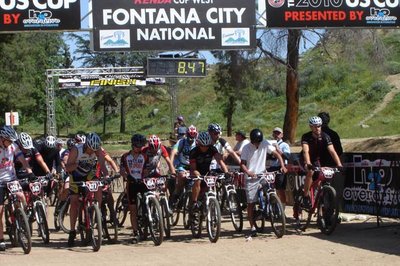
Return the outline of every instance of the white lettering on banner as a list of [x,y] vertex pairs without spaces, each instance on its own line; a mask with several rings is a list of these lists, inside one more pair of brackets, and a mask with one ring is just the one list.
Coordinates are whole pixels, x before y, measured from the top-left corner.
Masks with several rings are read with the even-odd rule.
[[0,0],[0,8],[4,10],[12,10],[14,9],[23,10],[27,9],[33,5],[33,8],[42,9],[68,9],[70,8],[70,4],[74,3],[78,0],[44,0],[46,1],[40,0]]
[[137,41],[146,40],[146,41],[151,40],[191,40],[189,39],[198,40],[204,39],[209,40],[216,39],[212,32],[212,28],[193,28],[191,29],[187,28],[181,29],[183,28],[173,28],[175,29],[167,28],[163,28],[151,29],[145,28],[147,29],[137,29]]
[[242,16],[246,8],[242,8],[239,10],[236,8],[210,8],[207,12],[206,14],[207,20],[211,23],[215,24],[220,23],[232,23],[233,17],[232,19],[233,12],[235,16],[236,14],[236,22],[238,23],[242,23]]
[[[343,0],[299,0],[299,1],[296,5],[296,7],[314,7],[314,8],[322,6],[325,7],[338,7],[342,6],[343,2]],[[289,1],[292,2],[294,1]],[[291,6],[290,4],[289,7]]]
[[399,6],[399,0],[346,0],[346,5],[349,7],[356,7],[360,6],[361,7],[370,7],[372,3],[374,6],[382,8],[386,7],[395,8]]
[[213,4],[213,0],[192,0],[194,4]]
[[[115,10],[109,9],[103,9],[103,25],[109,25],[110,20],[117,25],[136,24],[145,24],[149,25],[154,24],[158,25],[161,24],[174,24],[178,23],[183,24],[189,24],[193,23],[197,24],[201,23],[199,16],[195,8],[191,8],[188,10],[184,8],[176,9],[172,8],[168,9],[160,8],[161,9],[150,8],[137,10],[133,9],[128,10],[120,8]],[[210,8],[206,13],[206,18],[211,24],[224,23],[242,23],[242,17],[247,8]]]

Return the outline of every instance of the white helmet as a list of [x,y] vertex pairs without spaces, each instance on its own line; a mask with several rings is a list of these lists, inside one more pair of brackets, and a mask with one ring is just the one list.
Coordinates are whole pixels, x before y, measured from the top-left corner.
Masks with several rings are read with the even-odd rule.
[[203,146],[210,146],[212,144],[212,140],[210,134],[207,132],[200,132],[198,135],[197,140],[198,144],[202,145]]
[[309,120],[309,125],[312,126],[321,126],[322,124],[322,119],[318,116],[312,116],[314,117],[310,117]]
[[16,132],[12,127],[6,125],[0,128],[0,137],[4,137],[2,138],[9,140],[13,142],[17,140],[18,138],[18,136]]
[[95,133],[94,132],[87,134],[86,139],[86,140],[85,144],[90,148],[95,151],[99,149],[101,145],[101,140],[99,136]]
[[55,148],[56,144],[56,138],[53,136],[50,135],[46,137],[45,142],[45,146],[49,148]]
[[21,132],[19,135],[19,139],[17,141],[20,146],[25,149],[32,149],[34,147],[32,139],[30,135],[24,132]]

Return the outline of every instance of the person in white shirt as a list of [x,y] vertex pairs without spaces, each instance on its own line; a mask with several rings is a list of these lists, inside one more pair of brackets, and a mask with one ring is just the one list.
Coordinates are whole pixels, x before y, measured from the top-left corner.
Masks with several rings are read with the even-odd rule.
[[266,162],[267,154],[273,154],[280,162],[282,172],[286,173],[288,171],[285,167],[283,159],[277,151],[275,147],[270,144],[270,142],[264,139],[262,131],[259,129],[253,129],[250,133],[250,143],[244,146],[242,151],[241,158],[241,168],[244,173],[246,177],[245,186],[247,202],[247,207],[248,219],[250,224],[251,230],[251,236],[253,237],[257,235],[257,232],[253,222],[254,208],[255,204],[258,200],[257,194],[258,190],[259,181],[257,177],[258,174],[261,174],[266,171]]

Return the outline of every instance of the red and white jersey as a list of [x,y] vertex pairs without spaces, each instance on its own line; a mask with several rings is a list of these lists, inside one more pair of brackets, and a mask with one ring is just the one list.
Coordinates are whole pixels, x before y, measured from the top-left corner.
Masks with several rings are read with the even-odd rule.
[[133,154],[130,152],[126,152],[128,153],[123,154],[121,158],[121,160],[120,167],[124,169],[127,174],[132,176],[133,178],[138,180],[142,179],[145,166],[146,162],[146,158],[145,154],[141,153],[137,154]]
[[22,155],[22,153],[16,144],[13,143],[6,148],[4,148],[0,147],[0,184],[14,180],[16,177],[14,165],[14,158],[16,158],[21,155]]

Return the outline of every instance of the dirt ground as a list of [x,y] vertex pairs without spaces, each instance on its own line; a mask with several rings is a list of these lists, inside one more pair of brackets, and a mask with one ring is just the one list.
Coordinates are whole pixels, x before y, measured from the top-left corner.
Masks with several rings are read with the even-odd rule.
[[[134,245],[130,243],[130,231],[127,223],[120,231],[118,244],[109,244],[105,243],[97,253],[92,252],[91,247],[82,247],[78,240],[75,248],[67,248],[67,235],[60,232],[51,231],[51,242],[45,246],[34,231],[32,252],[28,255],[24,255],[21,248],[17,247],[8,249],[4,252],[0,252],[0,265],[7,265],[171,265],[266,265],[311,265],[315,264],[330,265],[392,265],[400,262],[400,223],[395,220],[384,220],[378,228],[375,217],[364,216],[359,220],[350,220],[358,217],[351,214],[345,214],[349,222],[342,222],[330,236],[325,236],[316,228],[315,223],[300,236],[291,225],[292,219],[288,221],[286,234],[281,239],[277,239],[268,225],[266,231],[262,234],[249,240],[244,237],[248,232],[248,222],[245,221],[244,231],[240,233],[234,232],[233,227],[226,215],[223,220],[221,236],[217,243],[210,243],[204,231],[202,239],[192,239],[190,231],[184,230],[181,222],[173,229],[171,239],[165,241],[159,246],[155,247],[151,241],[145,241]],[[291,216],[291,208],[287,206],[286,211],[287,215]]]

